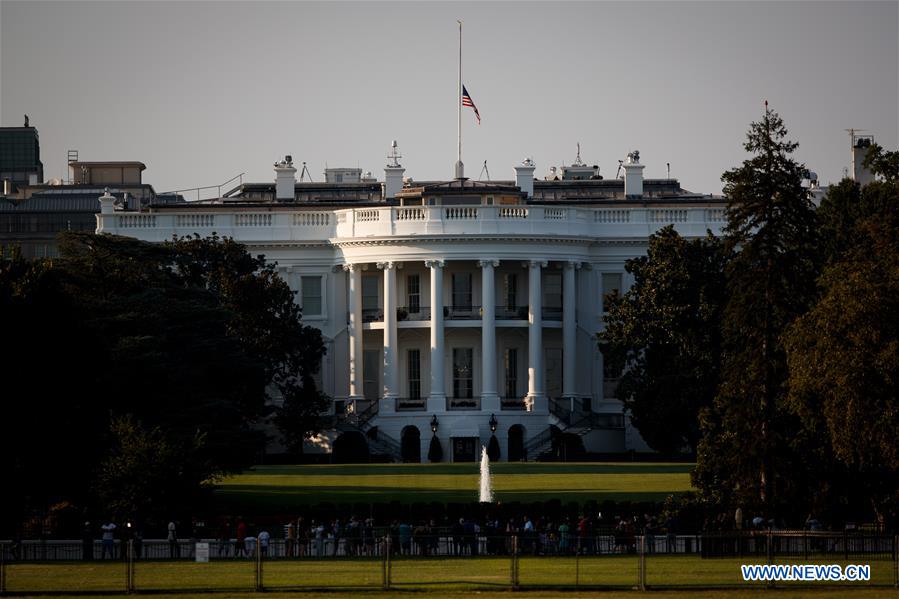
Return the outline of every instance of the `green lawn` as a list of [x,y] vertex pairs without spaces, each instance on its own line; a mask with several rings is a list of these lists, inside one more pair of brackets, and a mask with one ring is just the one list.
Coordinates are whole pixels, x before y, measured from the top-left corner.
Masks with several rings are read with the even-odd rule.
[[[479,476],[477,464],[374,464],[357,465],[259,466],[221,481],[215,492],[216,503],[227,510],[292,509],[299,505],[327,502],[335,503],[416,502],[476,502]],[[691,490],[689,474],[694,465],[677,463],[496,463],[491,466],[496,500],[505,503],[516,501],[526,502],[558,499],[562,502],[596,500],[662,501],[669,494]]]
[[[391,564],[391,588],[406,591],[427,591],[441,597],[460,590],[499,591],[510,588],[510,559],[506,557],[423,559],[394,559]],[[520,558],[519,582],[523,589],[572,589],[583,587],[630,591],[638,584],[637,556],[604,556],[575,558]],[[6,587],[9,594],[66,593],[107,593],[124,591],[126,566],[120,562],[90,563],[59,562],[11,564],[6,567]],[[225,560],[204,564],[188,562],[138,562],[135,567],[135,590],[158,593],[204,591],[244,593],[254,590],[254,562],[245,560]],[[382,583],[382,564],[378,559],[277,560],[264,564],[264,585],[267,591],[330,589],[335,592],[354,590],[378,591]],[[697,556],[647,556],[647,582],[650,588],[681,591],[680,597],[694,596],[702,589],[702,596],[717,596],[707,588],[715,587],[738,591],[762,587],[759,583],[745,584],[740,577],[740,559],[703,560]],[[779,584],[780,588],[806,593],[827,590],[854,594],[876,585],[886,589],[893,584],[893,563],[889,561],[871,561],[872,583],[807,583],[801,587]],[[766,598],[781,595],[765,591]]]

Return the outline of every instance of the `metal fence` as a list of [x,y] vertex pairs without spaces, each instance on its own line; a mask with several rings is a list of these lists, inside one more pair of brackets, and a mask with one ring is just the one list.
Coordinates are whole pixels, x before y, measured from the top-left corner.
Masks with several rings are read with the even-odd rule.
[[[885,535],[763,531],[696,535],[615,535],[581,536],[576,534],[450,535],[440,533],[417,537],[386,535],[363,539],[322,539],[294,544],[279,538],[263,544],[252,538],[242,545],[234,542],[198,541],[132,540],[114,543],[67,541],[0,542],[0,593],[12,595],[58,593],[95,594],[128,592],[301,590],[351,588],[396,589],[430,588],[442,585],[491,588],[677,589],[722,588],[775,585],[769,582],[745,582],[741,573],[742,564],[864,564],[870,567],[870,581],[832,581],[815,585],[899,587],[899,537]],[[775,586],[794,587],[800,582],[778,582]]]

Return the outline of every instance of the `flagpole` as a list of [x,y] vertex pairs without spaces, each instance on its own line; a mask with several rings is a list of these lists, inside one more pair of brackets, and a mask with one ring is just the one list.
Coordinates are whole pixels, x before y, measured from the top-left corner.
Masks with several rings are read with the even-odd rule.
[[461,157],[462,151],[461,109],[462,85],[462,21],[458,19],[459,31],[459,52],[458,75],[458,84],[456,100],[457,105],[458,149],[456,173],[456,178],[463,178],[463,170]]

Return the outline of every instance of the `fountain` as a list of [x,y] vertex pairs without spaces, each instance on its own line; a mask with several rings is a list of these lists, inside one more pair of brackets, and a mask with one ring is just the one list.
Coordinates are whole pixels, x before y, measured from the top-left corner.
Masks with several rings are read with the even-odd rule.
[[482,503],[492,503],[493,499],[492,484],[490,473],[489,459],[486,447],[482,447],[482,452],[480,466],[480,488],[479,501]]

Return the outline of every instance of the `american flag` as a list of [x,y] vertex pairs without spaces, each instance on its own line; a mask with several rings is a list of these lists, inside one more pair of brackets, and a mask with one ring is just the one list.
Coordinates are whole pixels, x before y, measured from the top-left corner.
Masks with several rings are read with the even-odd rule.
[[462,93],[462,106],[469,106],[473,108],[476,117],[479,125],[481,120],[478,109],[473,102],[467,90],[463,84]]

